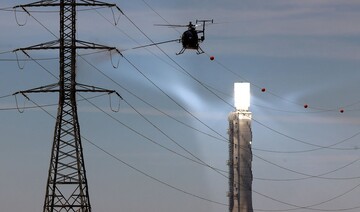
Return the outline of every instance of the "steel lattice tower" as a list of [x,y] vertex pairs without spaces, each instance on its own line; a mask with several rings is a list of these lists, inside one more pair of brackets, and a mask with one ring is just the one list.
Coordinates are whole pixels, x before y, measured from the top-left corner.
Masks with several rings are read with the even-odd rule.
[[49,0],[45,1],[40,1],[24,5],[15,6],[14,8],[21,8],[30,13],[25,9],[28,7],[59,7],[60,21],[60,34],[57,40],[28,47],[15,50],[24,52],[27,56],[26,50],[32,50],[55,49],[59,50],[59,63],[60,71],[58,83],[18,92],[26,96],[27,93],[53,92],[59,92],[59,100],[49,170],[43,212],[63,211],[90,212],[91,208],[83,154],[79,123],[78,119],[76,97],[77,92],[98,92],[117,93],[112,90],[103,89],[92,86],[77,83],[76,78],[76,63],[77,49],[106,49],[110,51],[114,50],[120,53],[115,47],[108,47],[88,42],[82,41],[76,39],[76,14],[77,6],[87,6],[116,7],[121,13],[121,11],[116,5],[97,1],[83,0]]

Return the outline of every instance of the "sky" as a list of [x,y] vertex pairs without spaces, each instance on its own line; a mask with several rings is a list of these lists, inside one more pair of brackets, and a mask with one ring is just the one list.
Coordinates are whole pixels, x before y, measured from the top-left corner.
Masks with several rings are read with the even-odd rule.
[[[115,90],[124,98],[120,101],[115,95],[78,94],[78,110],[92,211],[151,212],[180,211],[217,212],[227,210],[228,179],[209,168],[194,162],[198,158],[210,166],[227,171],[228,149],[227,138],[228,114],[233,111],[233,82],[250,82],[253,142],[253,211],[359,211],[360,179],[359,133],[360,99],[359,86],[360,29],[357,22],[360,18],[360,2],[356,0],[210,0],[204,1],[125,0],[108,2],[117,4],[126,15],[104,8],[85,10],[80,7],[77,16],[77,39],[115,47],[122,51],[123,57],[113,53],[80,50],[77,60],[77,82]],[[27,52],[36,61],[26,61],[23,53],[11,53],[15,49],[55,40],[59,30],[58,8],[29,8],[31,16],[8,8],[32,2],[3,0],[0,4],[0,180],[0,209],[5,212],[40,211],[43,206],[55,121],[57,94],[30,94],[30,102],[18,94],[15,99],[12,93],[58,82],[58,52],[52,50]],[[182,44],[174,42],[146,48],[132,49],[135,47],[179,38],[185,29],[153,26],[157,24],[187,24],[198,19],[214,19],[214,23],[206,26],[205,41],[199,45],[206,53],[199,55],[189,49],[177,56]],[[34,106],[51,104],[41,109]]]

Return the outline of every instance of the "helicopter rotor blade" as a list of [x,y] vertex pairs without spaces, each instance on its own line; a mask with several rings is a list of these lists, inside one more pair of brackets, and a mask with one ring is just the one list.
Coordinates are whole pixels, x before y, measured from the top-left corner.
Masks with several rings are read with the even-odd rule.
[[176,39],[174,40],[164,41],[162,42],[154,43],[146,45],[135,47],[131,49],[136,49],[143,48],[151,46],[163,44],[178,41],[176,42],[180,42],[180,39]]
[[206,23],[212,23],[210,24],[214,23],[213,19],[205,19],[203,20],[196,20],[196,23],[200,23],[198,22],[203,23],[205,24]]
[[154,26],[162,26],[175,27],[188,27],[188,25],[178,25],[164,24],[154,24]]

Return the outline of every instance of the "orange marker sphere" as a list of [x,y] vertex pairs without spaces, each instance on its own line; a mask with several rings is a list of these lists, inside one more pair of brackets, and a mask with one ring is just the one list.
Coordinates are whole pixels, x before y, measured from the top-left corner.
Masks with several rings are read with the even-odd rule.
[[340,113],[344,113],[344,109],[340,109]]
[[262,88],[261,91],[264,92],[267,90],[264,88]]
[[210,60],[214,60],[215,59],[214,56],[210,56]]
[[304,108],[308,108],[308,105],[306,104],[305,103]]

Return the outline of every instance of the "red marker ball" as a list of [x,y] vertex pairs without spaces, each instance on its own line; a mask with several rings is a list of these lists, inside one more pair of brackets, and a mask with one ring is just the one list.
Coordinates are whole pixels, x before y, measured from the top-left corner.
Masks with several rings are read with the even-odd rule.
[[304,108],[308,108],[308,105],[306,104],[305,103]]
[[344,109],[340,109],[340,113],[344,113]]
[[215,59],[214,56],[210,56],[210,60],[214,60]]
[[262,88],[261,91],[264,92],[267,90],[264,88]]

